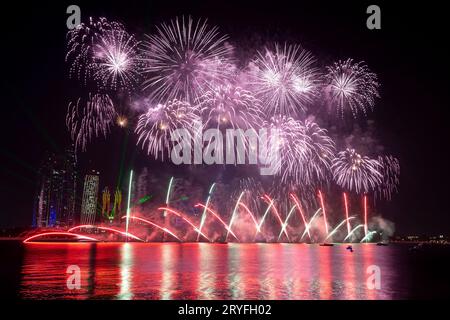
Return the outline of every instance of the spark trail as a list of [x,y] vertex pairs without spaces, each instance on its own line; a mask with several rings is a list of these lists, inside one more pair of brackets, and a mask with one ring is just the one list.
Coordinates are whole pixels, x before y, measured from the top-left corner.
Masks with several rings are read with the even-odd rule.
[[314,220],[319,214],[322,210],[323,209],[319,208],[312,217],[307,225],[307,226],[304,231],[302,235],[301,240],[303,239],[307,232],[309,235],[309,230],[311,226],[311,225]]
[[[128,218],[130,219],[137,220],[153,226],[163,231],[164,232],[169,234],[175,238],[179,241],[181,241],[181,240],[175,233],[164,227],[162,227],[155,223],[150,221],[143,218],[138,217],[134,216],[132,216]],[[122,219],[125,218],[127,217],[122,217]]]
[[347,222],[347,236],[350,233],[351,229],[350,223],[349,220],[349,211],[347,195],[345,192],[343,193],[344,201],[345,210]]
[[211,242],[211,240],[203,233],[187,218],[184,215],[177,211],[167,207],[161,207],[157,209],[160,210],[162,210],[167,213],[171,213],[181,218],[182,219],[192,227],[194,231],[195,231],[205,238],[207,240]]
[[[207,200],[205,205],[204,208],[199,229],[200,232],[201,232],[203,226],[206,219],[206,215],[208,206],[215,186],[215,183],[213,183],[210,188],[208,194]],[[197,236],[197,241],[199,241],[200,233],[199,233]]]
[[307,232],[310,239],[311,239],[310,232],[309,233],[309,228],[307,228],[307,224],[305,216],[304,216],[300,202],[297,197],[293,194],[290,194],[290,195],[299,211],[302,218],[303,224],[304,222],[305,229]]
[[348,221],[354,218],[356,218],[352,216],[352,217],[347,218],[342,221],[342,222],[338,224],[336,228],[331,231],[325,239],[324,241],[325,241],[329,238],[333,236],[342,225],[346,222],[348,223]]
[[230,232],[232,224],[234,220],[235,216],[236,215],[238,206],[241,199],[244,194],[242,191],[235,205],[230,221],[229,225],[227,229],[227,232],[226,239],[228,239],[228,236]]
[[[276,207],[277,206],[272,205],[272,207],[273,211],[279,222],[282,229],[283,231],[283,224],[284,224],[282,220]],[[269,204],[271,202],[273,202],[271,198],[266,194],[264,196],[266,200],[268,200]],[[284,232],[288,240],[289,240],[289,236],[286,230],[284,230]]]
[[344,242],[354,234],[359,228],[363,228],[364,226],[365,225],[361,224],[357,226],[344,238],[343,242]]
[[197,203],[195,207],[202,207],[209,212],[219,221],[220,221],[227,231],[233,235],[236,239],[237,240],[239,241],[238,237],[233,233],[231,229],[229,229],[228,225],[225,223],[217,213],[208,207],[204,205],[199,203],[198,205]]
[[324,199],[322,194],[320,190],[319,189],[319,193],[318,193],[320,200],[322,210],[323,214],[325,229],[326,234],[328,234],[328,226],[326,213],[324,203]]
[[368,242],[370,240],[368,239],[372,237],[371,236],[377,233],[376,231],[370,231],[366,236],[361,239],[360,243],[363,243],[364,241]]

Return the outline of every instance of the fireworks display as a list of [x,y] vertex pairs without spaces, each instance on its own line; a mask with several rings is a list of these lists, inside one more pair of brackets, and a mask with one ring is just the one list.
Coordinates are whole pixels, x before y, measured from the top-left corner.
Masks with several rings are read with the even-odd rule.
[[390,200],[392,196],[392,194],[398,191],[400,171],[400,167],[399,160],[392,156],[379,156],[378,161],[381,165],[381,171],[383,178],[377,189],[376,195],[380,197],[380,198],[384,198]]
[[211,125],[211,126],[241,128],[245,129],[250,128],[254,128],[260,124],[262,120],[261,107],[260,103],[252,94],[252,93],[241,88],[229,84],[227,85],[219,85],[205,93],[199,100],[202,111],[204,113],[206,121],[206,126]]
[[94,70],[94,77],[99,83],[101,88],[107,88],[115,90],[119,88],[124,88],[130,90],[135,86],[140,76],[140,69],[139,71],[140,60],[138,54],[138,49],[139,42],[132,36],[123,30],[109,30],[103,34],[99,41],[93,48],[94,60],[92,69]]
[[[267,130],[268,145],[257,157],[275,165],[275,175],[264,179],[256,177],[241,178],[231,197],[241,199],[233,205],[229,222],[219,219],[231,237],[236,230],[236,239],[251,240],[249,234],[243,235],[232,227],[237,223],[237,229],[249,224],[258,237],[265,220],[272,216],[281,228],[276,234],[277,239],[287,239],[291,224],[300,223],[304,226],[303,238],[307,234],[311,241],[310,231],[324,216],[325,227],[328,231],[327,212],[321,190],[327,190],[333,185],[345,193],[345,217],[332,232],[339,233],[343,225],[347,226],[347,237],[351,238],[358,230],[350,228],[349,201],[351,194],[364,194],[389,200],[398,191],[400,168],[399,161],[393,156],[382,156],[367,146],[352,146],[343,133],[336,132],[334,124],[336,113],[342,117],[347,113],[366,116],[374,107],[380,85],[376,76],[364,62],[355,62],[351,59],[340,60],[325,68],[313,55],[299,44],[277,44],[257,49],[257,54],[246,64],[240,62],[226,36],[205,20],[188,17],[178,17],[156,26],[155,32],[145,35],[130,35],[122,24],[102,18],[90,18],[89,23],[68,32],[66,61],[70,64],[70,75],[84,81],[82,86],[92,85],[88,98],[69,103],[66,123],[77,149],[86,150],[88,143],[96,137],[107,135],[112,126],[129,127],[136,135],[136,144],[156,159],[167,160],[174,144],[172,135],[176,129],[187,129],[188,139],[193,140],[195,131],[207,128]],[[214,215],[216,223],[220,216],[210,202],[217,196],[220,183],[212,185],[205,204],[197,203],[202,212],[198,231],[194,229],[196,238],[207,238],[199,232],[208,225],[208,214]],[[306,210],[317,210],[308,222]],[[154,221],[150,221],[166,233],[174,235]],[[341,149],[345,145],[346,150],[336,153],[336,145]],[[332,137],[324,124],[331,125]],[[334,112],[320,113],[324,107]],[[355,149],[364,150],[365,155],[359,155]],[[363,225],[367,232],[367,220]]]
[[208,90],[219,84],[224,84],[233,76],[234,68],[230,58],[233,49],[226,42],[227,37],[219,34],[217,27],[209,27],[206,20],[199,20],[195,21],[190,17],[180,17],[158,26],[156,34],[147,36],[144,42],[144,60],[146,64],[144,71],[145,79],[143,87],[149,90],[153,101],[164,102],[171,99],[183,99],[189,102],[193,103]]
[[[91,241],[105,241],[104,233],[115,236],[106,238],[106,242],[119,238],[142,242],[148,241],[148,228],[153,229],[152,238],[154,233],[158,233],[162,236],[167,236],[169,241],[235,242],[252,242],[256,241],[275,242],[279,241],[316,243],[321,241],[348,242],[368,241],[368,237],[374,237],[380,230],[368,230],[369,211],[367,205],[367,195],[363,196],[363,205],[360,216],[348,216],[347,212],[340,218],[334,221],[327,217],[325,201],[325,196],[320,190],[318,195],[320,209],[316,207],[310,208],[305,207],[302,199],[292,192],[285,195],[288,199],[288,208],[285,212],[280,205],[279,198],[273,198],[264,192],[263,186],[253,179],[243,179],[238,182],[242,191],[232,192],[233,196],[229,198],[230,207],[221,205],[222,200],[213,198],[216,183],[211,184],[205,203],[196,203],[193,207],[203,213],[195,216],[176,208],[176,204],[168,200],[176,180],[172,177],[169,182],[165,207],[157,207],[157,211],[164,212],[164,215],[154,215],[150,217],[141,216],[132,204],[126,214],[118,218],[119,223],[128,221],[124,231],[118,227],[95,225],[80,225],[72,227],[61,235],[72,236]],[[54,233],[45,232],[29,236],[24,242],[41,241]],[[91,230],[89,238],[78,232],[85,232]],[[357,232],[364,227],[364,232]],[[343,229],[347,224],[347,232]],[[103,232],[91,232],[96,230]]]
[[371,72],[363,62],[354,63],[352,59],[338,62],[331,66],[327,67],[328,72],[326,75],[327,82],[326,91],[331,107],[335,107],[337,111],[343,117],[345,111],[350,111],[355,118],[359,112],[366,114],[368,110],[373,109],[375,102],[375,98],[379,96],[378,91],[379,84],[375,73]]
[[107,94],[93,94],[89,93],[88,99],[83,99],[79,98],[76,102],[69,102],[68,111],[66,119],[66,124],[75,143],[75,149],[81,148],[83,151],[86,150],[87,144],[95,137],[103,135],[105,138],[113,124],[116,114],[112,100]]
[[[269,145],[267,157],[270,158],[268,162],[276,164],[278,173],[281,177],[283,183],[292,183],[293,178],[295,183],[301,184],[302,182],[298,180],[302,175],[310,154],[310,147],[308,144],[308,140],[301,122],[296,120],[291,117],[281,116],[275,116],[265,123],[264,127],[271,130],[276,130],[278,134],[269,136]],[[280,155],[280,159],[275,158],[276,153]]]
[[103,17],[97,19],[90,17],[88,24],[82,23],[74,29],[68,32],[67,37],[67,50],[66,59],[70,64],[70,75],[86,81],[92,74],[92,63],[94,59],[94,47],[101,41],[101,37],[108,31],[117,30],[121,30],[122,26],[119,22],[111,21]]
[[309,159],[305,164],[303,172],[302,171],[303,176],[300,177],[302,181],[305,181],[305,184],[319,184],[322,182],[328,182],[331,164],[335,153],[335,148],[333,140],[327,135],[327,131],[323,129],[316,123],[307,119],[303,125],[304,134],[307,141],[307,146],[309,149]]
[[156,159],[160,157],[163,159],[165,153],[170,154],[170,147],[172,143],[171,135],[175,129],[189,129],[192,135],[192,127],[194,123],[198,123],[200,119],[195,109],[190,103],[183,101],[174,99],[165,104],[159,104],[154,107],[149,107],[147,112],[139,117],[138,123],[136,129],[138,136],[138,144],[141,143],[144,149],[146,145],[147,153],[153,155]]
[[285,44],[282,48],[276,44],[274,52],[268,50],[264,53],[259,52],[258,55],[250,69],[251,85],[254,89],[258,97],[263,101],[264,111],[271,115],[278,114],[282,114],[294,116],[305,112],[318,93],[318,79],[317,70],[313,67],[315,60],[312,54],[298,46],[289,46]]
[[362,156],[353,149],[347,149],[338,153],[336,158],[333,161],[331,168],[332,169],[334,178],[337,184],[346,190],[353,191],[357,193],[366,193],[370,191],[374,191],[382,182],[383,176],[381,172],[382,168],[382,164],[378,160],[372,159],[366,156]]

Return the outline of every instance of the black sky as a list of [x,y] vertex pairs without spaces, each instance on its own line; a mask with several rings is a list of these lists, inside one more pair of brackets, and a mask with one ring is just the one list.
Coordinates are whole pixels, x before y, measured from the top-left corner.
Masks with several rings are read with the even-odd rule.
[[[119,2],[67,1],[28,4],[14,2],[3,9],[1,17],[1,92],[0,96],[2,115],[0,154],[0,227],[31,225],[32,205],[35,188],[35,174],[45,150],[62,151],[71,143],[65,125],[65,113],[70,96],[74,94],[73,83],[67,79],[65,60],[66,7],[74,3],[80,6],[83,22],[89,16],[104,16],[122,21],[132,32],[153,31],[154,24],[180,15],[206,17],[236,42],[245,43],[251,50],[250,35],[257,33],[276,41],[286,40],[299,42],[326,61],[349,57],[364,61],[378,74],[381,84],[381,97],[371,118],[375,120],[377,131],[386,149],[401,160],[401,180],[400,193],[389,203],[381,206],[383,215],[396,223],[397,233],[449,233],[449,211],[447,207],[449,173],[447,156],[449,131],[448,118],[448,49],[444,47],[448,39],[444,8],[438,4],[414,5],[408,1],[394,5],[382,2],[350,1],[223,1],[123,1]],[[115,132],[107,142],[97,142],[92,152],[82,156],[84,167],[93,166],[105,173],[118,171],[116,165],[122,159],[123,132]],[[371,31],[366,28],[366,9],[369,4],[379,4],[382,12],[382,29]],[[141,153],[133,148],[134,138],[128,137],[124,161],[128,164],[145,159]],[[93,160],[89,166],[87,159]]]

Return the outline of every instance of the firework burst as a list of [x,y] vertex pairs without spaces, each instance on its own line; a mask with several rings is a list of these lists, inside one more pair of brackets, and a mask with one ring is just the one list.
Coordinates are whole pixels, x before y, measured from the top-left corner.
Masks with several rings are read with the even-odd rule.
[[103,17],[97,18],[89,17],[89,24],[82,23],[75,28],[67,33],[67,48],[66,61],[71,64],[69,74],[79,79],[82,79],[86,82],[88,78],[92,75],[93,69],[92,71],[94,55],[93,48],[99,42],[101,37],[108,31],[115,30],[122,30],[123,28],[122,24],[114,21],[110,21]]
[[382,176],[381,171],[383,170],[382,165],[378,160],[372,159],[366,156],[362,156],[353,149],[347,149],[338,153],[336,158],[333,160],[331,168],[335,182],[344,189],[358,193],[366,193],[377,188],[381,184],[383,176]]
[[400,171],[400,167],[399,160],[393,156],[389,155],[390,156],[379,156],[378,160],[382,166],[381,172],[383,177],[382,179],[382,183],[378,186],[377,190],[376,195],[380,197],[384,197],[385,199],[390,200],[392,196],[392,194],[398,191]]
[[379,96],[378,90],[379,86],[377,79],[377,75],[369,70],[367,66],[362,62],[354,63],[352,59],[348,59],[344,61],[339,61],[332,66],[327,67],[326,82],[325,92],[328,100],[329,106],[336,108],[337,112],[343,117],[346,110],[350,110],[355,118],[359,112],[366,114],[368,110],[373,109],[375,102],[375,98]]
[[229,127],[246,129],[247,128],[253,128],[261,123],[262,114],[260,110],[260,101],[254,97],[252,93],[236,86],[228,84],[229,85],[220,85],[206,92],[199,100],[199,104],[206,119],[205,125],[215,125],[218,127]]
[[140,42],[123,30],[109,30],[102,35],[97,43],[94,47],[94,60],[92,69],[95,70],[94,77],[99,83],[102,89],[109,89],[116,90],[120,88],[131,90],[137,83],[140,77],[140,61],[138,47]]
[[171,136],[174,130],[183,128],[189,130],[192,135],[193,124],[201,122],[195,107],[192,107],[190,103],[175,99],[163,104],[159,104],[155,107],[149,107],[147,113],[140,115],[135,132],[138,134],[138,144],[141,143],[143,148],[147,145],[147,153],[153,155],[157,159],[160,155],[163,160],[165,152],[169,155],[172,144]]
[[75,149],[81,148],[85,152],[88,143],[95,137],[102,135],[105,137],[109,132],[111,127],[114,123],[114,119],[116,118],[116,114],[112,100],[107,94],[89,94],[88,99],[86,100],[79,98],[75,103],[70,102],[68,106],[68,110],[66,118],[66,124],[70,132],[72,138],[75,143]]
[[335,145],[332,139],[328,135],[326,130],[322,128],[314,122],[307,119],[303,124],[304,132],[308,143],[306,144],[310,149],[310,155],[308,160],[305,164],[302,172],[303,176],[298,179],[303,181],[303,185],[308,184],[320,183],[328,181],[331,165],[331,161],[333,160],[335,152]]
[[[267,163],[271,163],[275,165],[276,171],[283,183],[298,184],[305,168],[305,164],[310,157],[311,146],[309,145],[308,138],[305,134],[304,127],[301,122],[290,117],[282,116],[274,116],[268,121],[264,122],[263,127],[269,129],[269,132],[276,132],[276,135],[269,133],[267,156]],[[279,154],[279,160],[275,157]]]
[[293,116],[306,111],[308,106],[318,94],[318,76],[317,69],[313,67],[315,60],[311,53],[303,49],[299,46],[289,46],[285,44],[283,48],[275,44],[275,51],[266,50],[265,54],[259,52],[257,57],[250,67],[250,84],[255,91],[258,97],[262,100],[264,109],[269,115],[280,114]]
[[226,42],[227,37],[219,34],[217,27],[209,27],[206,20],[199,20],[195,22],[191,17],[181,17],[162,24],[157,27],[157,34],[147,36],[147,40],[143,42],[146,80],[144,82],[144,89],[150,89],[153,99],[157,101],[165,101],[173,99],[181,99],[193,103],[214,85],[228,82],[234,74],[234,67],[230,58],[233,49]]

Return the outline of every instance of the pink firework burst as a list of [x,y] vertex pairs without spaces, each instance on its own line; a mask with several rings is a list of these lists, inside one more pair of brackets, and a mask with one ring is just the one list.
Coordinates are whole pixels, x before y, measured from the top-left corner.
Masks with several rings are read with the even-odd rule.
[[382,164],[377,160],[359,154],[353,149],[347,149],[338,153],[332,164],[331,168],[335,182],[344,189],[358,193],[366,193],[375,189],[382,183],[382,179],[383,177],[381,172],[383,169]]
[[364,62],[354,63],[351,58],[346,60],[337,62],[327,68],[325,93],[327,97],[329,106],[335,108],[343,117],[346,110],[350,111],[355,118],[360,111],[364,114],[374,107],[376,97],[379,97],[378,89],[379,85],[376,74],[370,71]]
[[140,77],[140,72],[141,62],[138,49],[139,43],[134,37],[123,30],[110,30],[103,34],[98,42],[94,47],[94,61],[91,67],[95,70],[94,77],[99,83],[101,88],[114,90],[121,89],[125,89],[129,91],[136,85]]
[[165,101],[173,99],[181,99],[193,103],[214,85],[228,82],[235,73],[235,68],[231,60],[232,48],[226,41],[227,37],[219,34],[217,27],[209,27],[206,20],[199,20],[195,21],[190,17],[173,18],[169,23],[164,23],[157,27],[157,33],[153,35],[148,35],[147,40],[143,42],[146,79],[142,87],[151,91],[151,97],[156,101]]
[[100,37],[109,31],[116,30],[123,30],[123,25],[115,21],[110,21],[104,17],[96,18],[90,17],[88,23],[82,23],[74,29],[69,31],[67,34],[67,46],[66,61],[70,63],[70,70],[69,74],[79,79],[83,79],[86,82],[92,75],[92,64],[94,57],[93,48],[100,41]]
[[171,137],[175,129],[187,129],[192,135],[193,125],[201,122],[196,108],[192,106],[189,102],[173,99],[164,104],[159,104],[154,107],[150,106],[147,112],[139,116],[138,124],[135,131],[138,135],[138,144],[142,143],[143,149],[147,144],[147,153],[153,155],[156,159],[160,157],[163,161],[165,154],[169,155],[172,145],[173,145]]
[[275,45],[275,51],[268,50],[264,53],[258,52],[258,56],[253,63],[251,63],[249,72],[250,78],[250,84],[256,94],[256,96],[262,100],[264,111],[270,115],[280,114],[291,116],[306,112],[308,105],[312,103],[319,91],[319,78],[317,69],[314,67],[315,59],[311,53],[303,49],[299,45],[289,46],[286,44],[282,47]]
[[199,98],[199,103],[202,113],[206,117],[205,126],[214,125],[218,127],[227,127],[247,129],[248,128],[253,128],[257,125],[260,125],[262,120],[261,105],[259,100],[255,98],[251,92],[230,84],[225,85],[219,85],[207,92]]
[[105,137],[109,132],[111,127],[114,123],[116,116],[114,105],[110,97],[106,94],[89,94],[88,99],[82,99],[80,98],[74,103],[70,101],[66,118],[66,124],[70,132],[72,138],[75,143],[75,149],[81,148],[85,152],[88,143],[94,138],[102,135]]

